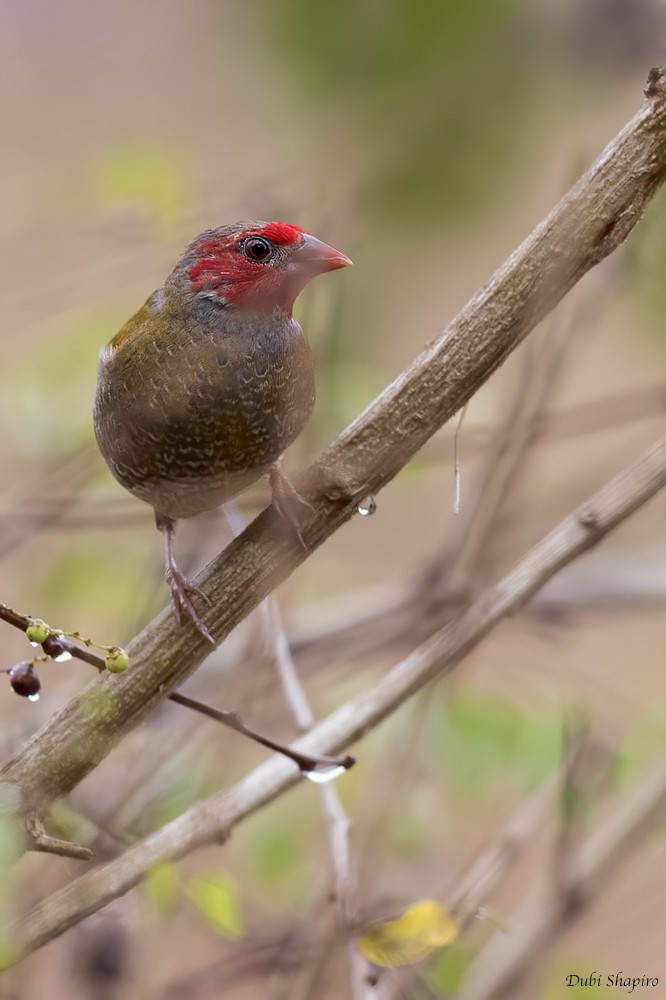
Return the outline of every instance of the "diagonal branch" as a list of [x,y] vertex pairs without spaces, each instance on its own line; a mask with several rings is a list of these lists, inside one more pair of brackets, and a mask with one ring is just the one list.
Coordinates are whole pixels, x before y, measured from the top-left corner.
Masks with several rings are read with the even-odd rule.
[[[232,729],[259,744],[283,754],[294,761],[301,770],[312,771],[324,768],[339,767],[347,769],[354,765],[355,759],[347,755],[343,758],[319,757],[301,754],[290,747],[253,730],[245,724],[237,712],[222,710],[176,691],[166,696],[170,700]],[[55,659],[64,653],[88,663],[101,672],[106,670],[105,658],[95,653],[85,644],[87,640],[81,640],[84,644],[80,645],[60,633],[51,633],[41,645],[45,655]],[[15,611],[4,603],[0,603],[0,619],[25,632],[31,621],[30,617]],[[46,850],[44,839],[40,849]]]
[[[432,679],[453,669],[503,617],[516,612],[559,570],[594,545],[666,485],[666,436],[619,474],[545,536],[504,578],[484,593],[472,605],[391,670],[379,683],[348,702],[313,728],[296,746],[306,752],[335,753],[362,737]],[[261,765],[234,786],[194,805],[171,823],[129,849],[118,858],[87,873],[41,903],[10,930],[14,950],[10,962],[39,947],[134,887],[152,865],[164,860],[180,858],[207,843],[224,841],[240,822],[297,784],[300,774],[286,759],[275,757]]]
[[[666,77],[653,70],[643,106],[572,189],[474,297],[436,340],[351,424],[309,470],[299,490],[312,504],[304,512],[300,528],[306,548],[295,545],[272,510],[265,511],[204,570],[197,580],[212,602],[202,617],[219,642],[313,551],[353,514],[360,500],[388,483],[444,422],[457,412],[569,289],[591,268],[623,242],[666,177]],[[44,809],[54,799],[68,792],[105,757],[118,742],[196,669],[210,650],[209,644],[188,625],[179,629],[166,609],[135,638],[128,648],[134,668],[119,676],[94,680],[5,762],[0,779],[18,787],[25,813]]]
[[[350,822],[334,785],[327,781],[318,788],[323,815],[326,823],[334,878],[334,893],[340,928],[344,933],[357,920],[356,881],[349,843]],[[315,717],[297,672],[291,653],[278,606],[275,598],[268,598],[262,605],[265,633],[272,646],[284,697],[293,718],[303,733],[315,726]],[[353,1000],[361,1000],[371,995],[366,981],[369,968],[352,941],[348,939],[347,948],[350,970]]]
[[549,897],[529,896],[518,906],[508,922],[510,933],[493,936],[472,964],[458,994],[461,1000],[501,1000],[515,996],[524,975],[534,967],[544,948],[552,949],[560,935],[584,909],[594,892],[603,892],[609,881],[603,878],[611,870],[615,872],[638,842],[654,827],[666,804],[666,757],[662,756],[628,797],[606,821],[592,832],[574,852],[566,870],[563,882]]

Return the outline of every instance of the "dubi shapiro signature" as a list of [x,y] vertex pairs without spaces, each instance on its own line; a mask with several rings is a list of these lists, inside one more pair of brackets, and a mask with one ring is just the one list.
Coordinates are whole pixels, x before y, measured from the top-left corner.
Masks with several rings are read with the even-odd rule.
[[633,993],[638,988],[652,988],[658,986],[659,978],[645,975],[639,976],[628,976],[622,971],[607,975],[594,971],[586,975],[572,974],[565,977],[566,986],[571,987],[577,986],[588,987],[600,987],[604,985],[608,987],[623,988],[629,993]]

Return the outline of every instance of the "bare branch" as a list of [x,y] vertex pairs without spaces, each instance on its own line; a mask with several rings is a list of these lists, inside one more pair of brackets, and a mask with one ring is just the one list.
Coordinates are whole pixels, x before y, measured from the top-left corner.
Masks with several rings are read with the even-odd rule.
[[35,817],[29,817],[26,823],[26,828],[30,841],[31,849],[41,852],[54,854],[80,860],[90,860],[94,853],[88,847],[57,838],[47,834],[39,818]]
[[578,850],[574,851],[563,885],[547,899],[530,898],[523,903],[509,920],[510,934],[494,935],[471,967],[459,994],[460,1000],[495,1000],[515,996],[518,981],[532,964],[546,942],[554,942],[556,934],[579,909],[610,865],[617,866],[635,841],[650,829],[666,801],[666,758],[662,758],[616,812],[587,838]]
[[[503,579],[484,593],[476,602],[390,671],[379,683],[342,706],[296,742],[303,752],[335,753],[363,736],[433,678],[450,671],[504,616],[517,612],[535,592],[563,566],[598,543],[609,532],[666,485],[666,437],[619,474],[542,539]],[[205,844],[225,839],[238,823],[295,785],[301,775],[283,758],[271,758],[231,788],[193,806],[181,816],[116,859],[83,876],[43,902],[13,928],[14,960],[37,948],[134,887],[153,864],[168,858],[177,859]]]
[[[329,847],[334,875],[335,895],[341,928],[345,930],[355,918],[355,897],[356,883],[353,876],[349,842],[350,823],[345,813],[336,790],[331,784],[325,783],[318,788],[323,813],[327,828]],[[271,594],[260,606],[266,644],[273,654],[285,701],[292,717],[301,732],[308,732],[315,725],[315,717],[297,672],[277,601]],[[367,994],[365,982],[366,966],[364,960],[349,941],[348,948],[353,1000],[362,1000]],[[232,533],[237,536],[245,528],[245,522],[233,503],[227,503],[223,509]]]
[[[469,927],[476,918],[483,916],[484,905],[505,876],[521,857],[543,823],[547,812],[552,806],[558,787],[559,774],[546,780],[538,790],[520,806],[516,813],[510,818],[498,835],[477,857],[468,869],[445,894],[447,909],[456,919],[462,930]],[[392,968],[389,982],[382,969],[377,982],[375,1000],[395,1000],[409,995],[407,985],[420,976],[422,970],[417,965],[401,968]]]
[[[307,551],[286,536],[273,510],[264,511],[197,579],[212,603],[203,617],[219,643],[284,578],[353,514],[359,501],[388,483],[444,422],[457,412],[569,289],[592,267],[622,243],[666,177],[666,80],[660,72],[653,76],[643,107],[613,140],[588,171],[432,344],[393,382],[312,466],[298,490],[312,503],[299,526]],[[102,760],[119,741],[197,668],[209,651],[209,644],[188,626],[179,629],[166,609],[128,647],[134,668],[119,676],[98,678],[71,701],[3,765],[0,780],[19,787],[24,813],[40,810],[71,789]]]
[[[341,757],[316,756],[300,754],[288,746],[255,731],[245,724],[237,712],[222,710],[176,691],[166,696],[172,701],[232,729],[257,743],[284,755],[295,762],[302,771],[314,771],[320,768],[341,767],[347,770],[355,764],[354,758],[348,755]],[[105,658],[91,651],[88,645],[80,645],[62,634],[50,634],[41,645],[47,657],[56,658],[66,653],[93,666],[102,673],[106,671]],[[0,603],[0,620],[4,621],[24,632],[32,620],[29,617],[14,610],[4,603]]]
[[[329,848],[334,874],[335,896],[340,927],[344,933],[357,919],[356,884],[349,843],[350,821],[346,814],[334,785],[326,783],[318,787],[323,814],[327,828]],[[274,597],[269,597],[261,605],[265,631],[272,646],[285,700],[293,719],[302,731],[309,731],[315,725],[315,717],[297,673],[278,606]],[[371,995],[366,983],[368,965],[357,950],[353,941],[349,939],[347,947],[351,977],[352,993],[354,1000],[360,1000]]]

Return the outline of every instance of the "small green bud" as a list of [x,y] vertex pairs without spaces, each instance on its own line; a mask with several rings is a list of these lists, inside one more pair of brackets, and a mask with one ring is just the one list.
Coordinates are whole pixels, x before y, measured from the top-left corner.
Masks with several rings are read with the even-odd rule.
[[107,670],[113,673],[120,673],[125,671],[130,665],[130,660],[126,651],[122,648],[117,646],[109,647],[105,660],[105,666]]
[[30,642],[40,644],[44,642],[49,636],[51,631],[47,623],[40,619],[30,619],[26,631],[27,638]]

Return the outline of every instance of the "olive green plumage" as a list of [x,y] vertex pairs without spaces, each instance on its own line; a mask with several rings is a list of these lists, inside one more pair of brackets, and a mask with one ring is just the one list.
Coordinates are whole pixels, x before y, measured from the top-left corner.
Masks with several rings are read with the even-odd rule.
[[152,505],[158,513],[174,518],[189,517],[220,504],[261,476],[299,434],[311,414],[315,398],[314,373],[310,349],[297,321],[279,312],[252,315],[226,309],[206,299],[184,304],[179,290],[170,290],[158,290],[101,353],[94,411],[94,425],[98,444],[115,478],[133,494]]
[[166,577],[177,616],[185,610],[206,640],[215,641],[191,601],[200,591],[179,571],[174,554],[175,521],[207,511],[226,501],[264,474],[269,476],[274,504],[302,541],[292,508],[299,498],[277,466],[278,459],[305,426],[315,401],[313,361],[307,341],[292,314],[293,301],[314,276],[352,263],[347,257],[294,225],[283,223],[243,222],[203,232],[187,248],[164,283],[100,353],[93,423],[99,447],[113,475],[125,488],[154,508],[157,526],[165,536]]

